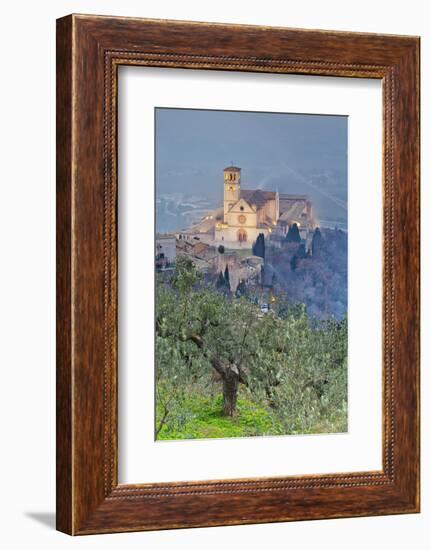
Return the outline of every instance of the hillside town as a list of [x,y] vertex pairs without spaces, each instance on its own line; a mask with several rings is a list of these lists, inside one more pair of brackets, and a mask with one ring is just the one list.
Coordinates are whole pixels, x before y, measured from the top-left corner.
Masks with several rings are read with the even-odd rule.
[[297,241],[303,243],[308,254],[312,253],[312,236],[316,225],[313,215],[312,202],[304,195],[291,195],[258,189],[242,189],[241,184],[241,168],[234,166],[229,166],[223,170],[223,205],[208,213],[190,227],[176,233],[156,234],[156,268],[159,272],[174,269],[177,256],[186,256],[192,259],[195,266],[209,278],[218,274],[228,272],[230,277],[227,283],[230,291],[235,292],[241,283],[246,285],[255,284],[260,285],[265,283],[264,254],[256,251],[256,244],[260,239],[267,247],[282,248],[289,242],[288,233],[293,226],[298,232]]
[[[155,441],[334,433],[347,432],[348,261],[347,208],[347,117],[296,114],[161,108],[156,111],[157,125],[155,175],[155,358]],[[232,153],[242,160],[225,165],[223,159]]]

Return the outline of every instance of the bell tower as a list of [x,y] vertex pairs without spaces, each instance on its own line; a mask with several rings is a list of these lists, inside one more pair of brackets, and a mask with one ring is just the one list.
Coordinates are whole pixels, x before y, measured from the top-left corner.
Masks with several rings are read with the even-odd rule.
[[240,196],[240,191],[241,169],[238,167],[230,166],[224,169],[224,222],[226,222],[226,217],[227,213],[232,206],[239,200]]

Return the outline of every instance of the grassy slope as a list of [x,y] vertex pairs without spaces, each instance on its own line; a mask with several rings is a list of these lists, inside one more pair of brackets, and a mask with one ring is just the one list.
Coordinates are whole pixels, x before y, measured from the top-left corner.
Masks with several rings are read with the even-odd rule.
[[222,416],[222,396],[212,398],[197,395],[189,398],[184,405],[191,414],[191,418],[180,428],[174,430],[163,427],[158,436],[158,440],[177,439],[196,439],[217,438],[238,437],[282,434],[281,427],[265,409],[244,398],[239,398],[237,406],[237,414],[233,418]]
[[[189,420],[183,425],[174,429],[169,429],[164,425],[158,436],[157,440],[203,439],[212,438],[246,437],[268,435],[290,435],[285,433],[280,423],[264,408],[243,397],[238,400],[237,413],[233,418],[222,416],[222,397],[218,396],[214,398],[196,395],[188,398],[184,405],[190,414]],[[340,412],[332,415],[330,419],[315,426],[309,433],[328,433],[343,432],[347,430],[345,414]]]

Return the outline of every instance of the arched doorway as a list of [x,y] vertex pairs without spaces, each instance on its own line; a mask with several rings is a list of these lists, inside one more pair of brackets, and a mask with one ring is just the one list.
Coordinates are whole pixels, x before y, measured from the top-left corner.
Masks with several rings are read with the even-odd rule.
[[246,242],[247,240],[247,234],[245,230],[246,229],[239,229],[238,232],[238,241],[241,242]]

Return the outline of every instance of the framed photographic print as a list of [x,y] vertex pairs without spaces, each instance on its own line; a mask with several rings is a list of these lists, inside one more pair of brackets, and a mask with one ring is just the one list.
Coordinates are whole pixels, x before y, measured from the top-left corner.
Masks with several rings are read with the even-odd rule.
[[68,535],[419,512],[419,39],[414,37],[77,15],[68,16],[57,21],[57,528]]

